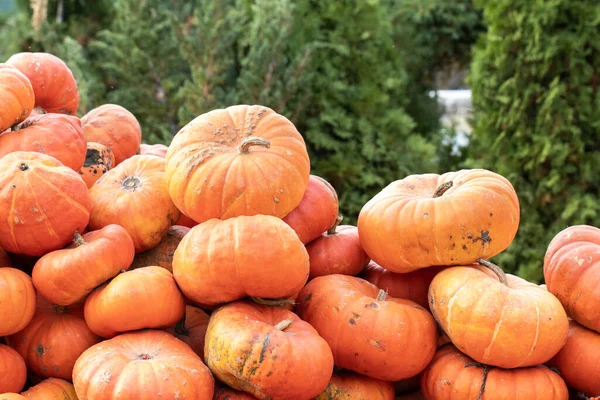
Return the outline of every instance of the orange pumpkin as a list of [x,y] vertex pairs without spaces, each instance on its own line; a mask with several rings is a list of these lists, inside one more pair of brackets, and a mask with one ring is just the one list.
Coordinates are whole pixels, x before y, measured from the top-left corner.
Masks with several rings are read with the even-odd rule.
[[12,265],[10,258],[4,249],[0,248],[0,268],[5,267],[11,267]]
[[83,165],[86,157],[86,144],[80,120],[74,116],[59,114],[45,114],[29,118],[9,131],[0,134],[0,157],[16,151],[29,151],[47,154],[55,158],[64,165],[77,172]]
[[19,394],[13,393],[3,393],[5,394],[0,394],[0,400],[25,400],[26,398]]
[[18,392],[22,390],[25,384],[27,377],[27,371],[25,362],[19,353],[10,347],[0,343],[0,392]]
[[45,255],[36,262],[32,272],[33,282],[39,293],[54,304],[63,305],[71,305],[83,300],[94,288],[117,275],[122,270],[127,270],[133,261],[134,255],[134,247],[133,242],[125,229],[118,225],[113,224],[96,231],[89,232],[83,235],[75,233],[73,243],[64,249],[56,250]]
[[210,316],[199,308],[190,305],[186,305],[184,318],[175,325],[167,330],[167,332],[171,333],[180,340],[189,345],[200,358],[204,360],[204,347],[206,331],[207,329]]
[[284,217],[284,221],[294,229],[304,244],[306,244],[318,238],[326,231],[336,223],[339,209],[339,204],[337,194],[334,188],[325,180],[319,176],[311,175],[306,190],[299,205]]
[[118,224],[125,228],[133,240],[137,252],[145,251],[158,245],[169,229],[179,217],[180,213],[171,200],[165,185],[164,160],[158,157],[140,155],[129,158],[108,172],[91,187],[90,194],[92,202],[89,226],[94,231],[110,224]]
[[35,106],[43,109],[48,113],[58,113],[72,115],[76,115],[79,104],[79,96],[77,83],[70,69],[60,58],[48,53],[33,53],[26,52],[16,54],[10,57],[6,63],[18,69],[28,78],[31,83],[35,97]]
[[567,340],[568,324],[567,316],[561,304],[552,294],[536,285],[513,275],[505,275],[500,268],[489,262],[480,259],[480,265],[452,267],[439,272],[434,278],[429,289],[429,299],[431,311],[441,327],[459,350],[479,362],[503,368],[512,368],[533,366],[546,362],[556,354]]
[[0,63],[0,134],[12,126],[25,120],[29,115],[34,106],[35,99],[33,89],[31,83],[28,78],[17,69],[7,64]]
[[140,146],[139,150],[139,154],[144,155],[153,155],[165,158],[168,150],[167,146],[163,144],[157,144],[151,145],[142,143]]
[[379,380],[371,378],[348,371],[335,372],[325,390],[313,399],[316,400],[395,400],[393,383]]
[[183,238],[191,229],[187,227],[174,225],[169,228],[166,235],[156,247],[140,253],[137,253],[131,265],[131,269],[139,268],[147,266],[159,266],[165,268],[171,272],[173,271],[172,265],[174,254],[179,244]]
[[308,283],[301,292],[296,311],[301,318],[311,324],[329,344],[334,354],[336,366],[375,378],[387,381],[396,381],[416,375],[425,368],[435,353],[437,340],[437,325],[429,312],[412,301],[387,297],[385,292],[368,282],[360,278],[337,274],[318,277]]
[[211,315],[205,341],[205,356],[206,362],[216,378],[233,388],[250,393],[261,399],[303,400],[312,398],[324,390],[330,380],[333,369],[333,357],[327,344],[319,335],[314,328],[293,313],[283,308],[264,306],[242,301],[238,301],[221,307]]
[[548,247],[544,261],[544,275],[547,289],[560,300],[569,316],[587,328],[600,332],[600,292],[596,289],[600,281],[600,229],[592,226],[582,225],[569,227],[557,234]]
[[237,217],[222,221],[215,219],[203,223],[191,229],[178,246],[173,259],[173,274],[184,295],[198,304],[214,305],[229,302],[248,296],[271,299],[290,297],[299,292],[307,281],[309,270],[309,259],[305,248],[293,230],[279,218],[265,215]]
[[89,188],[91,188],[96,181],[115,166],[115,158],[113,152],[109,148],[102,144],[94,142],[88,142],[87,147],[85,161],[82,167],[80,168],[79,173]]
[[124,272],[117,276],[108,283],[101,285],[88,296],[85,302],[84,313],[86,321],[91,330],[100,336],[107,338],[113,337],[119,333],[146,328],[164,328],[174,325],[183,317],[185,310],[185,301],[175,282],[171,273],[164,268],[153,266]]
[[74,363],[82,352],[101,340],[88,327],[83,317],[82,304],[66,307],[53,305],[38,295],[35,315],[29,324],[22,330],[6,338],[7,344],[14,348],[24,359],[29,369],[41,377],[52,377],[70,380]]
[[33,400],[78,400],[74,387],[71,383],[66,381],[67,380],[52,378],[48,378],[24,392],[22,394],[26,399]]
[[13,334],[21,330],[27,326],[33,317],[35,312],[36,300],[36,292],[31,279],[27,274],[17,269],[5,267],[0,269],[0,322],[0,337]]
[[506,369],[496,368],[480,364],[460,352],[453,345],[449,344],[440,348],[431,363],[423,373],[421,377],[421,387],[426,399],[431,400],[448,400],[452,399],[481,400],[568,400],[569,396],[567,387],[559,375],[545,366],[536,366],[528,368]]
[[502,176],[486,170],[477,169],[439,174],[412,175],[390,184],[366,204],[359,213],[358,226],[362,246],[371,259],[383,267],[394,272],[404,273],[431,266],[458,265],[468,265],[480,258],[490,258],[506,249],[515,237],[519,225],[520,213],[518,198],[511,183]]
[[264,214],[283,218],[299,204],[307,187],[310,173],[310,164],[304,140],[293,124],[283,116],[266,107],[258,106],[237,105],[224,109],[215,110],[201,115],[182,128],[172,141],[166,156],[167,164],[166,171],[170,194],[177,207],[186,215],[199,223],[214,218],[225,219],[238,216]]
[[142,134],[140,125],[134,115],[122,106],[111,104],[105,104],[90,111],[81,119],[85,137],[88,142],[94,142],[102,144],[111,149],[115,157],[116,166],[137,153],[140,147]]
[[600,334],[592,330],[586,328],[571,319],[567,342],[549,364],[557,368],[568,386],[586,393],[591,396],[600,396]]
[[181,213],[181,215],[179,219],[176,223],[176,225],[184,226],[190,228],[194,227],[194,226],[198,225],[198,223],[192,219]]
[[227,387],[219,387],[218,385],[215,387],[214,400],[256,400],[258,398],[248,393],[243,392]]
[[83,230],[89,222],[90,198],[88,189],[76,172],[64,166],[53,157],[40,153],[19,151],[0,158],[0,246],[13,253],[25,254],[31,256],[40,256],[48,252],[61,248],[71,240],[74,232]]
[[110,400],[150,399],[160,395],[161,400],[191,399],[196,400],[212,400],[214,391],[214,380],[209,370],[195,353],[184,343],[165,332],[154,330],[141,330],[143,331],[125,333],[91,347],[82,354],[75,365],[73,372],[73,383],[79,399]]

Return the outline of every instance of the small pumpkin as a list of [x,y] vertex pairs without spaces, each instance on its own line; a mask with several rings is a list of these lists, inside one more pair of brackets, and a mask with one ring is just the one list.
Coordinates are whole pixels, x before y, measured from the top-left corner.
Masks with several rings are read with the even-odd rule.
[[167,332],[171,333],[180,340],[189,345],[200,358],[204,360],[204,347],[206,332],[210,316],[199,308],[186,304],[184,317],[175,325],[167,330]]
[[367,399],[372,400],[395,400],[393,383],[379,380],[371,378],[348,371],[341,372],[334,372],[329,383],[324,391],[314,398],[314,400],[363,400]]
[[52,54],[38,52],[36,53],[26,52],[15,54],[8,59],[6,63],[20,70],[29,80],[32,86],[35,98],[35,106],[44,110],[48,113],[57,113],[71,115],[76,115],[79,104],[79,96],[77,83],[73,74],[64,61]]
[[248,296],[271,299],[288,298],[299,292],[307,281],[309,270],[309,260],[307,251],[293,230],[279,218],[265,215],[235,217],[224,221],[215,219],[204,222],[191,229],[179,244],[173,259],[173,273],[177,283],[187,298],[199,304],[214,305],[230,302]]
[[17,151],[0,158],[0,246],[9,252],[34,256],[40,256],[64,246],[71,240],[74,231],[81,231],[89,224],[90,196],[86,185],[75,171],[63,165],[53,157],[42,153]]
[[484,260],[479,260],[480,265],[452,267],[439,272],[434,278],[429,289],[429,299],[431,311],[441,327],[458,349],[478,362],[504,368],[512,368],[533,366],[546,362],[556,354],[565,343],[568,331],[568,321],[567,316],[560,302],[552,294],[536,285],[513,275],[506,274],[496,265]]
[[90,188],[91,208],[89,226],[93,231],[111,224],[118,224],[125,228],[133,240],[137,252],[147,251],[159,244],[170,228],[179,217],[180,213],[171,200],[165,185],[164,160],[158,157],[137,155],[126,160],[108,172]]
[[190,228],[184,226],[173,225],[169,229],[164,237],[159,244],[155,247],[146,251],[136,254],[132,264],[131,265],[131,269],[139,268],[147,266],[159,266],[165,268],[171,272],[173,272],[172,265],[174,254],[179,244],[184,237],[190,230]]
[[110,224],[99,230],[86,233],[83,236],[76,232],[72,243],[65,248],[51,252],[41,257],[36,263],[32,272],[33,282],[39,293],[52,303],[60,305],[71,305],[83,300],[94,288],[117,275],[122,270],[127,270],[133,261],[134,255],[134,247],[133,242],[126,230],[118,225]]
[[140,147],[142,135],[139,123],[134,115],[122,106],[111,104],[106,104],[89,111],[81,120],[86,141],[100,143],[111,149],[115,158],[115,165],[118,165],[127,159],[135,155],[138,151]]
[[167,163],[166,172],[169,192],[177,207],[186,215],[199,223],[214,218],[225,219],[245,215],[265,214],[283,218],[299,204],[307,187],[310,173],[310,163],[304,140],[293,124],[286,118],[267,107],[259,106],[238,105],[212,111],[199,116],[182,128],[172,140],[166,158]]
[[146,328],[166,328],[174,325],[183,317],[185,310],[185,301],[175,282],[171,273],[162,267],[150,266],[121,273],[109,282],[100,286],[86,298],[84,310],[85,320],[92,331],[102,337],[109,338],[123,332]]
[[441,175],[433,174],[413,175],[391,183],[364,205],[359,215],[358,228],[362,246],[371,259],[383,267],[394,272],[404,273],[431,266],[468,265],[480,258],[488,259],[505,250],[515,237],[519,225],[520,209],[517,195],[509,180],[488,170],[474,169],[448,173]]
[[243,301],[237,301],[221,307],[211,315],[205,341],[205,356],[206,362],[216,378],[235,389],[245,391],[261,399],[276,399],[301,400],[313,398],[324,390],[330,380],[333,369],[333,357],[327,344],[314,328],[293,313],[283,308],[259,305]]
[[31,279],[26,273],[14,268],[5,267],[0,269],[0,322],[0,337],[13,334],[21,330],[27,326],[33,317],[36,305],[36,291]]
[[86,154],[85,161],[82,167],[80,168],[79,173],[89,188],[91,188],[96,181],[115,166],[115,158],[111,149],[102,144],[94,142],[87,142]]
[[29,115],[34,106],[35,100],[33,89],[31,83],[28,78],[17,69],[5,63],[0,63],[0,134],[12,126],[25,120]]
[[140,146],[139,150],[139,154],[144,155],[153,155],[165,158],[169,147],[163,144],[157,144],[151,145],[143,143]]
[[299,205],[284,217],[284,221],[293,228],[300,238],[303,243],[306,244],[318,238],[326,231],[335,224],[338,215],[339,207],[339,203],[337,193],[330,183],[318,176],[314,175],[310,175],[306,190]]
[[30,388],[21,394],[27,399],[32,400],[78,400],[74,387],[70,382],[62,379],[53,378],[49,378]]
[[439,349],[434,358],[421,376],[421,387],[426,399],[431,400],[462,399],[467,400],[529,400],[533,399],[548,400],[568,400],[569,396],[567,387],[559,375],[545,366],[536,366],[527,368],[507,369],[496,368],[478,363],[462,353],[451,344],[447,344]]
[[67,307],[53,305],[38,295],[35,314],[29,324],[22,330],[6,338],[7,344],[14,348],[24,359],[29,369],[42,378],[52,377],[70,380],[74,363],[82,352],[94,344],[99,342],[100,338],[89,329],[83,317],[82,304]]
[[19,353],[7,345],[0,344],[0,392],[20,392],[24,387],[27,377],[27,370],[25,362]]
[[306,245],[310,261],[310,279],[320,276],[334,274],[357,275],[366,267],[370,260],[367,255],[361,247],[357,227],[346,225],[339,226],[343,218],[340,215],[332,227],[317,239]]
[[311,324],[327,342],[333,351],[336,366],[378,379],[388,381],[396,381],[416,375],[425,368],[434,355],[437,345],[437,325],[429,312],[412,301],[388,297],[386,293],[370,283],[360,278],[335,274],[315,278],[306,285],[300,294],[296,311],[301,318]]
[[125,333],[95,345],[85,351],[77,361],[73,371],[73,383],[79,399],[110,400],[121,400],[154,398],[159,392],[162,400],[192,399],[197,400],[212,400],[214,392],[214,379],[206,366],[194,352],[185,344],[166,332],[155,330],[144,330]]

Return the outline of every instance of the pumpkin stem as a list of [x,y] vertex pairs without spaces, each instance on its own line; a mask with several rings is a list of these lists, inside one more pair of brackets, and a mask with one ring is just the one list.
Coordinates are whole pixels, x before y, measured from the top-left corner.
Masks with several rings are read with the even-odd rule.
[[53,305],[53,310],[58,314],[63,314],[67,312],[68,310],[68,306],[56,305],[57,304]]
[[270,143],[268,140],[258,137],[252,136],[248,136],[239,144],[237,149],[239,154],[248,154],[250,146],[261,146],[266,148],[270,148]]
[[132,192],[138,189],[142,186],[142,180],[137,176],[128,176],[122,181],[121,186],[124,190]]
[[81,234],[77,231],[75,231],[74,235],[74,239],[73,241],[77,247],[84,245],[88,244],[87,243]]
[[385,301],[387,298],[388,293],[386,290],[382,289],[380,289],[377,295],[376,300],[379,301]]
[[265,299],[257,297],[252,297],[251,295],[250,299],[256,303],[262,305],[272,306],[279,307],[285,307],[289,305],[294,305],[296,304],[294,300],[290,299]]
[[328,235],[333,235],[337,233],[336,230],[339,225],[343,220],[343,215],[339,214],[338,215],[336,219],[336,220],[332,226],[327,232]]
[[29,169],[29,166],[25,163],[24,162],[20,164],[19,168],[21,171],[25,171]]
[[433,198],[441,197],[443,194],[453,186],[453,181],[449,181],[442,184],[438,187],[434,193]]
[[275,325],[275,328],[281,331],[283,331],[289,327],[293,322],[292,320],[287,319],[285,320],[284,320]]
[[508,286],[508,284],[506,276],[503,270],[498,266],[490,261],[480,258],[476,260],[479,264],[484,266],[492,271],[498,278],[500,282],[507,286]]

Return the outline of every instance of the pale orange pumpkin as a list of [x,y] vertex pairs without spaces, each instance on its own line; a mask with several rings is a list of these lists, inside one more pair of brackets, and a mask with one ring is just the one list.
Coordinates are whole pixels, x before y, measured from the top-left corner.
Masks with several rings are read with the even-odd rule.
[[33,317],[36,305],[36,291],[30,277],[25,273],[17,269],[5,267],[0,269],[0,337],[13,334],[20,331],[27,326]]
[[151,145],[143,143],[140,146],[139,150],[139,154],[144,155],[153,155],[165,158],[169,147],[163,144],[157,144]]
[[0,134],[12,126],[25,120],[29,115],[34,106],[35,99],[33,89],[31,83],[27,77],[17,69],[7,64],[0,63]]
[[27,371],[25,362],[19,353],[10,347],[0,343],[0,392],[18,392],[22,390],[25,384],[27,377]]
[[20,394],[30,400],[78,400],[74,387],[70,382],[62,379],[52,378],[48,378]]

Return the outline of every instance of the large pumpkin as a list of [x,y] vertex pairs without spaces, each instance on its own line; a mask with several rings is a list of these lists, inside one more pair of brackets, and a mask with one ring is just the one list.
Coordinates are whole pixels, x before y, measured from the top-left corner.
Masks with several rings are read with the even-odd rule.
[[87,147],[85,161],[79,172],[82,178],[87,184],[88,188],[92,187],[95,182],[106,173],[115,166],[115,159],[114,154],[111,149],[102,144],[94,142],[87,142]]
[[35,106],[43,109],[48,113],[58,113],[72,115],[76,115],[79,104],[79,96],[77,83],[70,69],[60,58],[48,53],[33,53],[25,52],[16,54],[9,58],[6,63],[20,70],[30,80],[35,96]]
[[304,140],[290,120],[266,107],[239,105],[223,109],[215,110],[199,116],[182,128],[172,141],[166,156],[167,166],[166,170],[170,194],[178,208],[186,215],[199,223],[214,218],[225,219],[237,216],[263,214],[283,218],[300,203],[306,189],[310,173],[310,164]]
[[21,394],[27,399],[32,400],[78,400],[74,387],[70,382],[62,379],[53,378],[49,378],[30,388]]
[[335,224],[338,215],[339,205],[337,194],[334,188],[325,179],[311,174],[306,190],[299,205],[284,217],[284,221],[294,229],[304,244],[306,244],[318,238],[326,231]]
[[53,157],[39,153],[18,151],[0,158],[0,246],[10,252],[34,256],[40,256],[48,252],[61,248],[71,240],[75,231],[82,231],[89,222],[90,196],[86,185],[75,171],[63,165]]
[[7,64],[0,63],[0,134],[12,126],[25,120],[29,115],[34,106],[35,99],[33,89],[29,79],[17,69]]
[[188,298],[200,304],[213,305],[228,302],[248,296],[263,298],[288,298],[299,292],[307,281],[309,270],[309,258],[305,248],[294,231],[279,218],[265,215],[237,217],[222,221],[215,219],[207,221],[191,229],[178,246],[173,259],[173,273],[180,288]]
[[503,368],[512,368],[533,366],[547,361],[555,355],[566,342],[568,329],[568,321],[567,316],[560,302],[550,293],[539,286],[512,275],[505,275],[500,268],[484,260],[479,260],[485,267],[480,265],[452,267],[439,272],[434,278],[429,289],[429,300],[431,311],[442,328],[458,349],[479,362]]
[[360,278],[337,274],[318,277],[309,282],[301,292],[296,310],[301,318],[311,324],[329,344],[333,352],[337,366],[381,380],[394,381],[414,376],[424,369],[435,353],[437,341],[437,325],[429,312],[412,301],[387,297],[385,292],[368,282]]
[[597,287],[600,282],[600,229],[592,226],[578,225],[569,227],[557,234],[550,244],[545,255],[544,264],[544,275],[547,289],[560,300],[569,316],[584,326],[594,330],[600,333],[600,292]]
[[144,155],[153,155],[165,158],[168,150],[167,146],[163,144],[155,144],[153,145],[145,144],[144,143],[140,145],[139,150],[139,154]]
[[476,362],[456,349],[452,344],[447,344],[439,349],[433,360],[421,376],[421,387],[426,399],[431,400],[448,400],[452,399],[475,400],[568,400],[569,396],[567,387],[559,375],[547,367],[543,366],[536,366],[528,368],[504,369],[487,366]]
[[171,200],[165,185],[164,160],[154,156],[139,156],[129,158],[108,172],[91,187],[90,192],[92,204],[89,225],[90,229],[95,230],[111,224],[117,224],[122,226],[126,229],[133,240],[137,252],[145,251],[158,245],[173,223],[178,220],[180,213]]
[[101,285],[87,297],[84,309],[85,319],[90,329],[99,335],[108,338],[123,332],[146,328],[165,328],[174,325],[183,317],[185,310],[185,301],[175,282],[171,273],[164,268],[153,266],[124,272],[117,276],[108,283]]
[[506,249],[514,238],[518,228],[520,217],[519,202],[514,188],[507,179],[490,171],[477,169],[439,174],[412,175],[390,184],[366,204],[359,213],[358,226],[361,243],[367,254],[381,266],[394,272],[410,272],[416,269],[442,265],[468,265],[480,258],[488,259]]
[[185,316],[176,325],[166,330],[191,347],[194,352],[200,356],[200,358],[204,360],[204,350],[205,338],[210,316],[205,312],[199,308],[190,305],[186,305],[185,310]]
[[214,391],[214,380],[209,370],[189,346],[163,331],[151,330],[125,333],[87,349],[76,362],[73,372],[73,382],[78,398],[82,400],[112,400],[153,399],[158,397],[162,400],[177,400],[181,399],[198,400],[212,400]]
[[190,228],[184,226],[173,225],[169,229],[164,237],[159,244],[155,247],[146,251],[136,254],[132,264],[131,265],[131,269],[139,268],[147,266],[159,266],[165,268],[171,272],[173,271],[172,265],[174,254],[179,244],[183,238],[190,230]]
[[55,158],[64,165],[78,172],[83,165],[86,157],[86,143],[80,121],[77,117],[60,114],[45,114],[29,118],[9,131],[0,134],[0,157],[16,151],[29,151],[47,154]]
[[88,142],[96,142],[104,145],[111,149],[115,157],[116,165],[133,156],[138,152],[141,142],[141,128],[135,116],[122,106],[111,104],[105,104],[90,111],[84,116],[81,119],[85,137]]
[[216,378],[233,388],[250,393],[261,399],[303,400],[312,398],[324,390],[331,377],[333,369],[333,358],[330,348],[313,327],[301,320],[293,313],[283,308],[260,305],[239,301],[221,307],[211,315],[205,341],[205,356],[206,362]]
[[313,399],[315,400],[395,400],[393,383],[379,380],[371,378],[348,371],[335,372],[325,390],[320,394]]
[[113,224],[96,231],[89,232],[83,235],[75,233],[73,243],[65,248],[46,254],[37,261],[32,272],[33,282],[39,293],[54,304],[63,305],[70,305],[81,301],[96,287],[117,275],[122,270],[127,270],[133,261],[134,255],[134,247],[133,242],[125,229],[118,225]]
[[83,317],[82,304],[66,307],[53,305],[38,295],[35,315],[29,324],[22,330],[6,338],[8,344],[16,350],[24,359],[29,369],[42,378],[52,377],[70,380],[74,363],[82,352],[101,340],[88,327]]
[[36,300],[36,292],[31,279],[27,274],[17,269],[5,267],[0,269],[0,337],[13,334],[25,328],[32,318],[35,312]]
[[0,393],[11,392],[18,392],[22,390],[25,384],[27,377],[27,371],[25,362],[19,353],[10,347],[0,343]]

